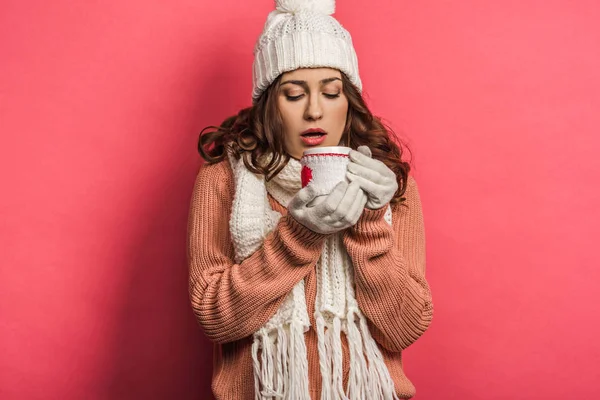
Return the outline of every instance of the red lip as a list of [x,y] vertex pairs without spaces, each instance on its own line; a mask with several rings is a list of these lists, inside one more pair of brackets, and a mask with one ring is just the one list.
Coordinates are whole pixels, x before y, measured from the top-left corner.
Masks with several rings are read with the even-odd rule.
[[327,136],[326,132],[319,128],[312,128],[305,131],[301,134],[301,139],[304,144],[308,146],[317,146],[324,142]]
[[302,136],[301,139],[304,144],[308,146],[317,146],[324,142],[326,138],[326,134],[322,136],[317,136],[313,137],[307,136]]
[[324,135],[327,135],[327,132],[319,128],[311,128],[301,133],[301,136],[313,133],[320,133]]

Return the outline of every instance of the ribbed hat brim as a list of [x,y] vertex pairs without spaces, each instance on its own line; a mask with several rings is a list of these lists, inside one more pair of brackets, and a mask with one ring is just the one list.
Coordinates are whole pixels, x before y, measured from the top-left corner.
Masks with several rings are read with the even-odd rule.
[[359,76],[357,57],[351,41],[341,39],[326,33],[306,31],[296,31],[265,43],[262,47],[256,49],[253,67],[253,80],[254,84],[252,96],[253,101],[257,100],[268,87],[280,74],[300,68],[312,68],[327,67],[337,69],[345,73],[351,82],[356,86],[358,90],[362,92],[362,83]]

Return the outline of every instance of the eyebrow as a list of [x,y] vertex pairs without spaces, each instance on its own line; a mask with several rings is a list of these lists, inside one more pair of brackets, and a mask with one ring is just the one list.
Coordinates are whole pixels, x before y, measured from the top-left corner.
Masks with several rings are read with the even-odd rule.
[[[306,89],[308,89],[308,85],[307,85],[306,81],[300,80],[288,80],[288,81],[281,82],[279,86],[282,86],[286,84],[293,84],[301,86]],[[341,81],[341,79],[337,77],[330,77],[332,78],[327,78],[320,80],[320,85],[322,86],[326,84],[334,81],[339,80]]]

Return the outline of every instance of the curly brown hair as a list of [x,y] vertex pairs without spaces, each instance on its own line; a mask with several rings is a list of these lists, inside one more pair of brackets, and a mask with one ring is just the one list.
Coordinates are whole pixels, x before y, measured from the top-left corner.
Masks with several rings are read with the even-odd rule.
[[[282,118],[277,105],[277,89],[281,74],[263,93],[253,106],[243,109],[236,115],[229,117],[219,126],[208,126],[199,133],[198,152],[210,164],[222,161],[228,152],[232,153],[238,160],[241,156],[246,167],[254,173],[264,175],[267,181],[277,175],[286,165],[290,159],[284,148],[283,136],[284,132]],[[366,145],[371,149],[373,158],[381,161],[397,175],[398,189],[390,203],[403,202],[411,163],[402,160],[403,147],[410,152],[409,148],[399,140],[394,131],[384,124],[379,117],[374,116],[368,108],[363,98],[358,90],[342,72],[343,90],[348,99],[348,110],[345,127],[340,143],[355,149],[362,145]],[[263,165],[261,157],[270,152],[274,155],[267,164]]]

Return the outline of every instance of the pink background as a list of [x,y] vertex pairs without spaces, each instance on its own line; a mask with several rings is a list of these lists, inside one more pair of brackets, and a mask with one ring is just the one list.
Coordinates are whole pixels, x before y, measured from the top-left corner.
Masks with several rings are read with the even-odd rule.
[[[169,1],[28,1],[0,1],[0,183],[0,396],[3,400],[56,399],[204,399],[210,391],[211,350],[194,319],[188,303],[185,246],[187,209],[195,173],[200,162],[195,149],[198,131],[250,104],[252,47],[272,6],[271,0]],[[600,149],[600,4],[596,1],[375,1],[339,0],[337,17],[353,34],[368,103],[410,142],[425,213],[428,247],[428,276],[434,294],[435,316],[431,329],[405,354],[406,370],[418,389],[417,400],[474,399],[600,399],[598,272]]]

